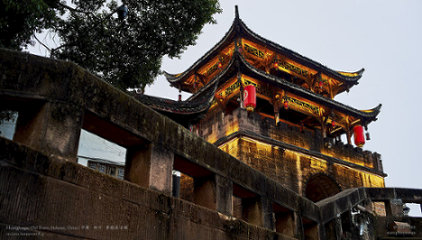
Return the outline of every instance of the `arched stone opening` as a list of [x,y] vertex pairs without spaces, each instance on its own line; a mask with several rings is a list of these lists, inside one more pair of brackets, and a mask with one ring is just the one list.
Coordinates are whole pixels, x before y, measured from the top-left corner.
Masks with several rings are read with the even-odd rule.
[[330,177],[323,174],[318,174],[310,177],[306,185],[305,193],[305,197],[313,201],[313,202],[317,202],[321,200],[334,195],[340,192],[342,190],[341,189],[337,183],[331,178]]

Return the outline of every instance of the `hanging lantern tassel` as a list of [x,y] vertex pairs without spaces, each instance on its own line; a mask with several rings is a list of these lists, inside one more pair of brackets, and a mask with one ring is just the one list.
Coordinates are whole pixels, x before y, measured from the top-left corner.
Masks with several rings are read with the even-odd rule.
[[357,125],[353,128],[354,134],[354,141],[356,146],[361,147],[365,144],[364,131],[362,126],[361,125]]
[[277,113],[279,112],[275,113],[275,125],[278,126],[279,120],[279,113]]
[[254,110],[256,106],[256,90],[255,86],[251,85],[249,85],[244,88],[244,105],[246,108],[248,112],[254,111]]
[[370,139],[370,133],[368,132],[366,132],[366,140],[369,141]]

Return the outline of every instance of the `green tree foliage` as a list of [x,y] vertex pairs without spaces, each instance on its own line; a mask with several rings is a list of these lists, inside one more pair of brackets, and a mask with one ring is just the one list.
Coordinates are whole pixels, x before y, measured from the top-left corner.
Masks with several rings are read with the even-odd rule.
[[[29,26],[18,32],[22,38],[12,37],[12,41],[20,46],[27,44],[31,35],[36,31],[44,27],[50,29],[60,37],[62,45],[50,50],[52,57],[69,60],[75,62],[118,87],[124,89],[137,87],[142,88],[151,83],[159,72],[162,56],[177,57],[189,45],[193,45],[205,23],[214,23],[213,14],[221,11],[218,0],[127,0],[123,2],[129,11],[124,19],[117,17],[117,10],[123,3],[109,0],[74,0],[70,3],[43,0],[26,0],[34,4],[25,8],[24,14],[29,11],[33,15],[27,16]],[[3,0],[4,3],[21,8],[20,4],[9,1]],[[6,19],[1,18],[1,24],[10,22],[11,17]],[[50,17],[52,8],[57,15]]]
[[0,47],[18,50],[22,50],[22,48],[31,42],[31,37],[35,32],[39,32],[43,29],[52,27],[56,19],[56,11],[53,9],[57,6],[58,0],[22,0],[18,1],[14,0],[0,0]]

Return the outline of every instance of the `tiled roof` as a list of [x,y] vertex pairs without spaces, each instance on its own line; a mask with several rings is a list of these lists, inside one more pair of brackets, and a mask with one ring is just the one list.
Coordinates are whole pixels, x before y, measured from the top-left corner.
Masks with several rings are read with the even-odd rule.
[[295,61],[308,67],[318,71],[343,82],[350,86],[358,84],[358,81],[361,77],[364,69],[354,72],[345,72],[333,70],[319,63],[297,53],[280,45],[266,39],[255,33],[247,27],[245,23],[238,17],[237,8],[236,11],[236,16],[229,30],[221,40],[202,57],[195,62],[192,66],[188,68],[185,72],[177,74],[172,74],[165,72],[164,73],[168,81],[173,85],[177,85],[183,82],[187,76],[196,71],[202,64],[218,54],[218,51],[233,41],[237,35],[249,38],[261,43],[269,48],[274,50],[279,53],[283,54]]
[[269,83],[277,85],[289,92],[296,94],[310,100],[351,115],[367,122],[374,121],[379,113],[382,105],[380,104],[373,109],[365,110],[358,110],[349,106],[318,94],[283,79],[267,73],[266,72],[256,68],[245,60],[242,54],[237,51],[235,51],[232,58],[227,67],[205,86],[196,93],[192,95],[190,99],[200,98],[200,96],[207,93],[211,86],[219,85],[219,83],[227,79],[226,75],[234,71],[240,71],[242,73]]
[[155,110],[164,114],[176,121],[185,126],[198,120],[205,113],[206,113],[214,99],[214,95],[216,90],[217,85],[213,85],[206,93],[194,99],[189,99],[185,101],[178,101],[136,93],[137,92],[131,92],[132,96],[133,96],[142,103],[150,107]]

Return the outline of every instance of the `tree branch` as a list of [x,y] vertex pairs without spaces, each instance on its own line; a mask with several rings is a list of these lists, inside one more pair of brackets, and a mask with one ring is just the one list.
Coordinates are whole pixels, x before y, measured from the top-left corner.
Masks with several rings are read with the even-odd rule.
[[73,8],[65,4],[59,2],[58,5],[72,12],[76,12],[85,14],[90,15],[98,19],[99,19],[96,15],[91,12],[87,12],[79,9]]
[[52,51],[50,48],[41,41],[38,39],[36,35],[34,35],[35,40],[45,48],[51,53]]
[[93,13],[83,11],[78,9],[73,8],[64,4],[60,2],[58,2],[58,5],[70,11],[75,12],[83,13],[87,14],[91,14]]

